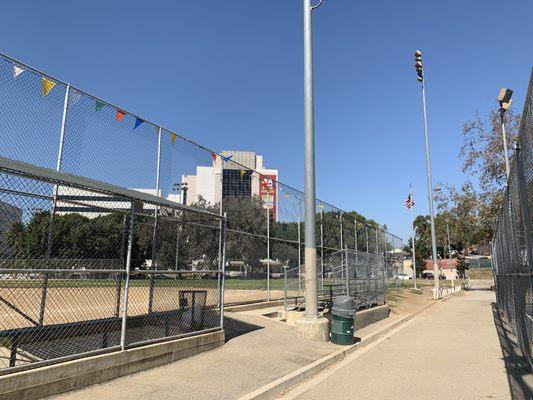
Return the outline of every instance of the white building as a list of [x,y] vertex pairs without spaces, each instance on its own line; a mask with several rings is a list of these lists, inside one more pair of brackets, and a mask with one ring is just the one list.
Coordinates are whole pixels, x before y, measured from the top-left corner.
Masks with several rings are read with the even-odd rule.
[[187,184],[186,191],[182,190],[180,194],[180,201],[190,205],[198,201],[200,197],[210,204],[219,203],[224,197],[233,196],[239,196],[246,197],[257,196],[265,201],[273,202],[273,217],[277,219],[278,170],[265,168],[262,155],[258,155],[254,152],[242,151],[225,151],[221,152],[222,158],[218,155],[214,158],[211,166],[196,166],[196,175],[182,175],[182,183]]
[[[89,218],[95,218],[113,211],[129,211],[131,207],[131,202],[122,200],[118,197],[105,195],[100,193],[64,186],[58,186],[57,201],[55,211],[58,215],[62,215],[72,213],[77,213]],[[156,196],[162,192],[154,189],[140,188],[142,189],[130,189],[140,192]],[[154,210],[155,206],[151,204],[143,204],[143,210]],[[168,196],[169,200],[178,202],[178,199],[174,193]]]

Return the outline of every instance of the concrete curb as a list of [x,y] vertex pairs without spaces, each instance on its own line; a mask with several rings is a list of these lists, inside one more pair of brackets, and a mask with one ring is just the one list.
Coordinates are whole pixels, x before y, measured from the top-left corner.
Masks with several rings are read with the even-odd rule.
[[285,393],[287,390],[325,368],[341,360],[350,354],[368,345],[397,327],[407,322],[426,310],[440,301],[434,301],[421,309],[399,320],[388,325],[382,329],[364,338],[358,343],[336,351],[317,360],[260,388],[250,393],[240,397],[238,400],[265,400],[272,399]]
[[118,377],[135,373],[163,365],[224,345],[225,334],[223,330],[218,330],[213,332],[151,344],[103,354],[79,358],[61,363],[57,363],[1,376],[0,381],[0,400],[9,399],[19,399],[32,400],[55,395],[70,391],[84,388],[91,385],[105,382]]

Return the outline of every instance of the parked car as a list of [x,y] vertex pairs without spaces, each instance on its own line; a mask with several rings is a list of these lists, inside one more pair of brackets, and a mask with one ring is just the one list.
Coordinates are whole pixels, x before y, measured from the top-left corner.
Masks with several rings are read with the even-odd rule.
[[[434,279],[434,274],[431,273],[427,273],[423,275],[424,279],[426,279],[430,280]],[[439,279],[441,280],[445,280],[447,278],[443,275],[439,275]]]
[[411,280],[413,279],[412,275],[405,273],[401,272],[403,273],[399,273],[394,276],[394,279],[405,280]]

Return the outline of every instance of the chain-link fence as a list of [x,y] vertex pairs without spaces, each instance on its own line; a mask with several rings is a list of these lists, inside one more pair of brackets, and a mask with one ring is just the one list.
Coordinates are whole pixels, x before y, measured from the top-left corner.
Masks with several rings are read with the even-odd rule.
[[[356,308],[360,309],[384,304],[386,300],[387,278],[387,263],[386,256],[344,248],[346,249],[334,252],[325,257],[318,260],[319,268],[317,275],[318,297],[321,303],[331,303],[336,295],[349,295],[354,297]],[[305,266],[288,269],[284,272],[284,295],[285,311],[290,307],[297,307],[304,304],[305,284]],[[388,262],[392,265],[392,260]]]
[[504,314],[512,330],[516,335],[524,356],[528,359],[533,371],[533,267],[532,263],[533,225],[533,70],[522,115],[519,133],[511,165],[511,169],[504,195],[502,207],[493,243],[493,263],[498,307]]
[[[280,182],[278,170],[266,168],[263,157],[252,152],[226,150],[215,152],[173,131],[74,87],[5,55],[0,55],[0,130],[3,139],[0,145],[1,156],[140,191],[220,214],[227,213],[228,231],[226,246],[227,256],[226,303],[283,298],[283,267],[293,268],[304,264],[304,193]],[[317,199],[316,235],[318,257],[324,258],[330,253],[346,248],[381,255],[390,244],[399,257],[402,252],[402,240],[380,228],[378,224],[364,219],[354,212],[346,212]],[[178,232],[176,265],[181,265],[181,251],[183,243]],[[398,276],[389,270],[389,279]]]
[[221,329],[222,322],[224,218],[215,213],[195,209],[148,194],[58,172],[0,157],[0,374],[97,353],[114,351],[141,344]]

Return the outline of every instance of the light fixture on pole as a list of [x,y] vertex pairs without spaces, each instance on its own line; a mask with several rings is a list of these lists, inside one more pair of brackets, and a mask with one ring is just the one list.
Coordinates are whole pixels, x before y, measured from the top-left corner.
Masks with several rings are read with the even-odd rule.
[[440,298],[439,289],[439,273],[435,233],[435,227],[433,205],[433,198],[432,187],[431,170],[429,144],[429,140],[427,124],[426,99],[425,96],[425,84],[422,60],[422,54],[420,50],[416,50],[414,55],[415,61],[415,68],[417,72],[417,80],[421,83],[424,129],[425,140],[426,160],[426,166],[428,190],[429,209],[431,229],[432,254],[434,277],[434,298]]
[[505,126],[505,119],[504,117],[505,113],[510,106],[512,102],[511,96],[512,98],[513,91],[507,88],[501,88],[497,99],[499,103],[500,107],[499,109],[501,126],[503,139],[503,146],[505,163],[506,173],[506,182],[508,178],[510,171],[508,154],[507,147],[507,140]]

